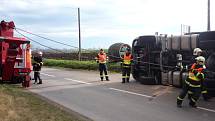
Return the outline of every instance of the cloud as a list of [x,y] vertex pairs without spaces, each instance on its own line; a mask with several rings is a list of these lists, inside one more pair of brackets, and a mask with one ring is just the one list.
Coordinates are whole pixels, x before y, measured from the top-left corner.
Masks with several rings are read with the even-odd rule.
[[[56,0],[13,0],[13,2],[6,0],[1,0],[0,15],[2,19],[15,21],[16,26],[35,33],[65,42],[70,42],[74,40],[74,45],[77,46],[78,36],[77,9],[80,6],[81,14],[81,26],[83,46],[85,48],[94,48],[99,47],[108,48],[112,43],[117,42],[131,43],[134,38],[141,35],[155,34],[155,32],[173,34],[180,34],[180,28],[181,24],[190,25],[192,31],[205,31],[207,26],[207,1],[205,0],[166,0],[134,0],[130,1],[120,0],[63,0]],[[211,1],[211,27],[214,31],[215,25],[214,21],[215,15],[213,12],[215,8],[215,1]],[[39,39],[38,39],[39,42],[45,42]],[[61,46],[53,45],[57,48]]]

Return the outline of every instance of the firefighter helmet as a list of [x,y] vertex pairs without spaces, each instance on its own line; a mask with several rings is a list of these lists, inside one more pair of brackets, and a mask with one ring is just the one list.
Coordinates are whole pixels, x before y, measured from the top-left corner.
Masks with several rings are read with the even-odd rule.
[[197,54],[202,52],[203,51],[199,48],[195,48],[193,51],[193,55],[199,55]]
[[43,53],[40,51],[37,52],[38,55],[42,55]]
[[202,62],[204,64],[205,62],[205,58],[202,56],[200,56],[196,58],[195,57],[196,61]]

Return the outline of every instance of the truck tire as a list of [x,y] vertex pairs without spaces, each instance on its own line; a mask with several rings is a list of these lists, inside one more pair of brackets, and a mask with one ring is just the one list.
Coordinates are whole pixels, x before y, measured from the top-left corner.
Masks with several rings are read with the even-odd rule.
[[215,79],[211,79],[207,78],[205,80],[206,87],[209,88],[214,88],[215,90]]
[[208,94],[210,97],[215,97],[215,89],[213,88],[209,88],[208,90],[207,88]]
[[211,79],[207,78],[206,77],[205,82],[209,96],[215,97],[215,79]]
[[213,55],[212,53],[206,61],[206,66],[208,70],[215,72],[215,53],[213,53]]
[[139,79],[139,73],[135,67],[136,66],[132,65],[131,72],[132,75],[135,80],[138,81]]
[[158,83],[155,77],[140,77],[139,80],[140,83],[146,85],[154,85],[158,84]]
[[132,73],[133,78],[137,81],[140,79],[137,77],[139,77],[137,73]]

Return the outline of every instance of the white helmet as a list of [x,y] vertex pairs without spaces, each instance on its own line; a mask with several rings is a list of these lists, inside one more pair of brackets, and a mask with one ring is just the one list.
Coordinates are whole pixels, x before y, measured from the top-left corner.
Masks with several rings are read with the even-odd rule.
[[204,65],[205,61],[205,58],[202,56],[197,57],[196,58],[195,57],[196,61],[202,62]]
[[199,55],[197,54],[202,52],[203,51],[199,48],[195,48],[193,51],[193,55]]
[[36,52],[40,55],[44,54],[40,51]]

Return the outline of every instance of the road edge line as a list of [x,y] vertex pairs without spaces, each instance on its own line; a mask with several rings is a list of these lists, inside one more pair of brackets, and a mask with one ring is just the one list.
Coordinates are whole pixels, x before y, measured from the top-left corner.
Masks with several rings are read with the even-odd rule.
[[128,91],[115,88],[108,88],[111,90],[122,92],[135,95],[149,98],[156,98],[152,96],[151,96],[138,93]]
[[71,81],[80,83],[85,84],[93,84],[91,83],[90,83],[82,81],[76,80],[69,78],[63,78],[66,80],[70,80]]

